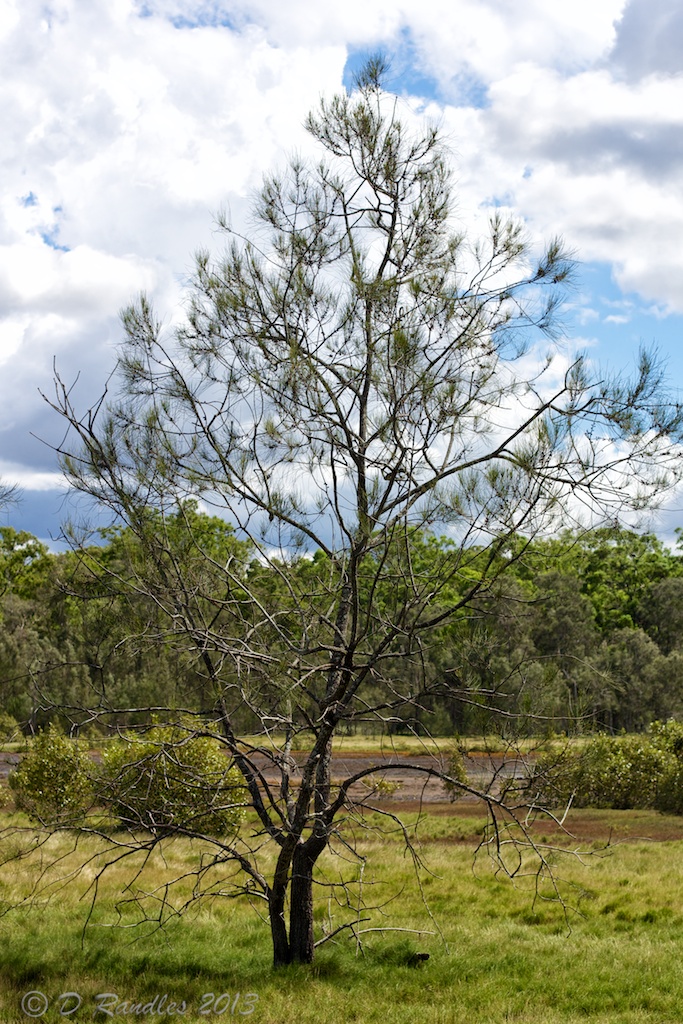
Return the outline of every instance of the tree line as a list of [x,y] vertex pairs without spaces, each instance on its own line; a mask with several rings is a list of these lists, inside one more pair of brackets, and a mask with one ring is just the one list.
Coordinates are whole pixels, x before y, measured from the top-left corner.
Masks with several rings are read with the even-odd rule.
[[[511,733],[642,732],[650,722],[683,715],[683,557],[668,550],[655,536],[612,526],[547,539],[512,537],[496,558],[507,565],[503,574],[476,545],[432,610],[455,604],[476,577],[484,581],[472,604],[437,629],[427,645],[392,668],[398,688],[425,690],[418,702],[395,707],[382,721],[361,710],[346,728],[355,733],[389,731],[464,735],[502,728]],[[58,706],[66,729],[101,728],[106,722],[80,709],[93,707],[93,692],[99,695],[101,710],[118,709],[105,724],[131,725],[149,721],[155,706],[213,712],[213,692],[200,652],[176,626],[174,609],[164,607],[161,582],[156,600],[133,585],[144,553],[136,536],[125,527],[103,530],[99,543],[77,552],[51,552],[32,535],[5,526],[0,529],[0,709],[8,730],[14,720],[26,733],[43,729]],[[165,530],[174,544],[169,554],[196,599],[219,611],[212,626],[237,640],[241,630],[245,644],[260,602],[279,623],[297,618],[291,583],[314,589],[330,570],[325,553],[303,554],[287,566],[287,585],[276,561],[265,565],[227,522],[188,505]],[[427,578],[438,574],[458,549],[451,539],[416,532],[410,541],[410,564]],[[230,560],[246,580],[244,595],[232,594],[241,611],[236,618],[224,598],[223,566]],[[248,700],[237,710],[236,726],[242,732],[257,731],[268,687],[252,697],[260,712],[251,714]],[[390,574],[374,595],[378,614],[388,616],[401,599]],[[271,680],[274,693],[286,682],[273,635]]]

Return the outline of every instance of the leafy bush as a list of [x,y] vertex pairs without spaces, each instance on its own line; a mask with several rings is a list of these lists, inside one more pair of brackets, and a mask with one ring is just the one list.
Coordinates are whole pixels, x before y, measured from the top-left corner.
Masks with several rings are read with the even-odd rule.
[[121,823],[130,828],[142,828],[156,834],[179,830],[218,836],[233,834],[244,817],[247,801],[241,775],[236,768],[230,768],[219,743],[211,738],[193,736],[184,727],[156,725],[143,735],[129,734],[108,746],[103,755],[101,790],[104,800]]
[[402,788],[403,784],[401,781],[392,781],[386,778],[376,779],[371,777],[367,779],[361,780],[361,784],[366,788],[371,795],[376,796],[380,799],[389,799]]
[[19,725],[15,718],[11,715],[4,711],[0,711],[0,742],[9,742],[21,737],[21,733]]
[[653,743],[662,748],[667,750],[675,755],[678,759],[683,760],[683,723],[671,719],[666,722],[655,721],[650,727],[650,733]]
[[667,767],[658,789],[655,807],[664,813],[683,814],[683,723],[671,720],[665,723],[655,722],[651,728],[653,742],[669,753],[669,759]]
[[652,724],[650,734],[639,736],[610,737],[602,734],[591,738],[580,752],[567,747],[549,752],[539,758],[527,783],[527,792],[539,803],[551,806],[566,805],[571,800],[574,806],[623,809],[638,808],[654,808],[671,813],[683,814],[683,723],[672,722]]
[[14,793],[16,807],[24,811],[33,819],[47,825],[61,825],[76,824],[81,821],[93,797],[93,765],[86,751],[76,740],[68,739],[56,725],[50,725],[48,729],[37,736],[16,770],[9,775],[9,784]]
[[445,771],[455,782],[444,781],[443,785],[445,789],[450,801],[455,802],[463,792],[456,783],[457,781],[467,786],[468,780],[467,773],[464,762],[464,749],[457,741],[449,750],[446,755]]

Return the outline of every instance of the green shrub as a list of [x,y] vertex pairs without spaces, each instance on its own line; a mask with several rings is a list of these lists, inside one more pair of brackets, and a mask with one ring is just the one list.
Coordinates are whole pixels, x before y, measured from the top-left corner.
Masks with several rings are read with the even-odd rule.
[[246,793],[239,770],[230,767],[219,743],[208,737],[197,737],[181,726],[164,726],[156,725],[143,735],[129,734],[109,745],[104,752],[100,788],[103,799],[122,825],[135,829],[141,828],[157,834],[181,831],[225,837],[234,833],[243,819],[247,802]]
[[21,737],[21,733],[19,725],[15,718],[3,710],[0,714],[0,742],[4,743],[12,741]]
[[51,724],[48,729],[37,736],[15,771],[9,775],[9,784],[14,793],[16,807],[26,812],[32,819],[47,825],[59,825],[78,824],[82,819],[93,798],[93,766],[87,753],[77,742],[65,736],[57,726]]
[[462,794],[462,790],[456,783],[457,781],[467,786],[468,780],[467,773],[464,762],[464,748],[456,741],[446,753],[445,771],[454,781],[444,781],[443,786],[451,802],[455,802]]
[[666,722],[655,721],[650,727],[650,735],[653,742],[659,747],[668,751],[675,755],[679,760],[683,760],[683,723],[671,719]]
[[648,735],[613,737],[600,734],[589,740],[580,752],[567,747],[546,753],[538,759],[527,785],[527,793],[540,804],[551,806],[567,805],[571,799],[574,806],[624,809],[655,808],[672,813],[683,813],[683,725],[675,722],[654,723]]
[[361,784],[365,787],[372,796],[377,796],[378,799],[389,799],[393,796],[402,788],[403,784],[401,781],[392,781],[386,778],[376,779],[371,776],[361,781]]
[[665,723],[658,722],[652,723],[651,730],[653,741],[670,755],[666,770],[659,785],[656,801],[654,806],[663,813],[683,814],[683,723],[671,720]]

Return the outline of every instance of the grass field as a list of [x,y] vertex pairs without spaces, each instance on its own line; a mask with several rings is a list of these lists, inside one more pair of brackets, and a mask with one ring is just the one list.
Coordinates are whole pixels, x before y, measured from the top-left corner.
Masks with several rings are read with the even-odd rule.
[[[106,883],[89,927],[82,933],[89,903],[83,895],[92,873],[33,905],[0,917],[0,1021],[7,1024],[32,1019],[20,1007],[27,992],[42,993],[51,1004],[41,1020],[169,1020],[251,1019],[266,1024],[303,1024],[336,1021],[433,1024],[439,1022],[551,1024],[555,1022],[673,1022],[683,1018],[683,822],[647,812],[576,812],[571,820],[579,837],[572,845],[594,852],[586,857],[552,853],[553,865],[576,909],[566,919],[559,905],[533,899],[528,879],[515,884],[492,873],[486,856],[473,867],[473,853],[484,822],[478,811],[442,805],[421,820],[422,853],[431,873],[422,871],[422,889],[432,916],[424,909],[412,864],[396,837],[363,840],[359,847],[367,859],[363,888],[370,903],[389,903],[365,927],[385,925],[440,934],[417,934],[407,931],[366,933],[361,952],[347,932],[321,947],[313,967],[272,970],[268,928],[247,904],[218,899],[172,921],[163,930],[114,928],[114,905],[130,877],[130,870],[114,870]],[[137,882],[147,889],[196,862],[197,852],[181,841],[171,843],[164,862],[158,855]],[[27,891],[39,866],[28,859],[3,868],[0,897],[6,907]],[[94,847],[91,839],[60,864],[62,874],[78,864]],[[411,953],[429,952],[430,961],[411,967]],[[554,843],[552,829],[538,826],[537,839]],[[24,1006],[35,1014],[42,1009],[37,993]],[[82,1002],[74,1014],[75,997],[59,1002],[61,993],[77,992]],[[333,906],[331,926],[350,918]],[[331,908],[323,899],[317,911],[321,925]],[[337,870],[337,863],[329,859],[322,868],[331,877]],[[603,850],[609,832],[620,841]],[[67,838],[53,840],[65,853]]]
[[[437,737],[409,735],[358,735],[335,735],[333,742],[333,750],[335,754],[371,756],[396,754],[404,756],[427,754],[439,754],[452,748],[454,744],[453,737]],[[488,736],[461,737],[458,741],[458,747],[473,753],[478,752],[495,753],[508,749],[508,744],[498,735],[492,734]],[[521,738],[514,741],[514,748],[522,752],[537,749],[544,742],[536,738]],[[262,736],[245,737],[245,742],[263,746],[268,744]],[[574,746],[579,746],[585,742],[583,738],[573,738],[568,742]],[[310,737],[306,736],[302,741],[303,749],[310,750]],[[555,737],[555,743],[564,746],[567,742],[565,737]],[[282,744],[284,737],[273,734],[272,742]]]

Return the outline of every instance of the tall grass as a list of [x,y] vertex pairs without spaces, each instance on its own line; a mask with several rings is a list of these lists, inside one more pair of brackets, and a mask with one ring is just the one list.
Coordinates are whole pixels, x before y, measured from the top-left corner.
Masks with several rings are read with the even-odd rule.
[[[268,927],[247,904],[216,898],[158,931],[151,923],[138,928],[115,928],[114,902],[125,897],[131,870],[117,867],[106,878],[95,913],[84,933],[93,871],[64,888],[54,881],[50,898],[8,913],[0,919],[0,1020],[9,1024],[29,1020],[19,1006],[28,990],[41,990],[52,1002],[43,1020],[61,1022],[58,995],[78,991],[83,1006],[69,1018],[77,1021],[113,1019],[95,1011],[97,993],[110,992],[141,1007],[158,994],[188,1004],[183,1021],[240,1018],[271,1024],[321,1024],[328,1021],[392,1024],[491,1024],[506,1021],[534,1024],[587,1021],[630,1024],[679,1020],[683,1003],[683,864],[680,842],[634,841],[603,849],[596,843],[593,857],[553,855],[555,871],[565,879],[576,908],[565,915],[558,904],[533,898],[532,878],[513,883],[493,873],[485,857],[473,864],[473,851],[482,818],[458,816],[429,814],[421,823],[422,853],[428,868],[421,873],[421,896],[411,860],[395,837],[361,839],[358,850],[367,860],[361,879],[368,902],[382,906],[363,927],[389,926],[416,931],[367,932],[360,947],[347,931],[320,947],[314,966],[272,970]],[[169,843],[165,860],[155,855],[137,882],[146,890],[196,861],[197,853],[186,843]],[[40,866],[29,859],[5,865],[0,886],[0,898],[7,907],[29,891]],[[334,928],[352,914],[321,898],[316,914],[320,927]],[[66,856],[59,870],[63,873],[95,849],[90,840],[68,855],[67,837],[54,840]],[[136,1014],[129,1008],[113,1018],[168,1020],[168,1014]],[[330,880],[338,876],[339,862],[329,857],[321,869]],[[244,993],[259,994],[253,1014],[244,1016]],[[610,812],[609,820],[627,829],[629,812]],[[415,962],[414,952],[429,952],[428,962]],[[132,925],[135,916],[126,909],[121,924]],[[640,829],[656,821],[639,815]],[[205,997],[230,995],[219,1004]],[[242,999],[230,1013],[238,992]]]

